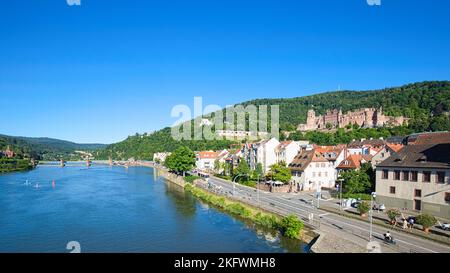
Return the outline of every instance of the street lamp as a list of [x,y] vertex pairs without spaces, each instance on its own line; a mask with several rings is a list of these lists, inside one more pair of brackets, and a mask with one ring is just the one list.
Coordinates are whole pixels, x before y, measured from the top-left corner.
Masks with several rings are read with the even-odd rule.
[[258,209],[260,206],[260,195],[259,190],[258,186],[259,188],[260,176],[262,175],[258,174],[257,179],[257,183],[256,187],[257,197]]
[[319,180],[317,183],[317,209],[321,208],[320,207],[320,203],[321,189],[321,183]]
[[345,181],[341,178],[337,180],[339,181],[337,182],[340,182],[340,184],[338,184],[339,188],[340,200],[340,211],[342,211],[342,195],[343,181]]
[[377,195],[376,192],[372,192],[371,196],[371,200],[370,215],[370,230],[369,241],[371,242],[373,238],[373,203],[374,197],[375,199]]

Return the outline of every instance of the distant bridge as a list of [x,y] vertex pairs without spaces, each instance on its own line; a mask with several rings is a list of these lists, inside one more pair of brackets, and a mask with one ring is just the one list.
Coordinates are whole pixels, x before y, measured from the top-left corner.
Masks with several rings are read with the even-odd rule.
[[102,160],[98,160],[92,161],[88,160],[86,161],[67,161],[69,162],[61,161],[48,161],[40,162],[38,166],[49,167],[77,167],[86,166],[99,165],[118,166],[122,166],[127,168],[130,166],[140,166],[153,167],[154,163],[150,161],[122,161]]

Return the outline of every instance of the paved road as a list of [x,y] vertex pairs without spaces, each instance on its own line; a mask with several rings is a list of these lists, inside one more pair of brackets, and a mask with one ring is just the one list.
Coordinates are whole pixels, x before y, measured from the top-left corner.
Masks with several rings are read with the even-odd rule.
[[[291,214],[295,214],[299,217],[307,221],[311,213],[314,215],[315,222],[319,229],[328,232],[332,232],[364,247],[366,246],[369,240],[370,227],[369,223],[322,211],[314,207],[308,202],[304,202],[296,198],[291,200],[278,195],[260,191],[213,177],[207,181],[217,187],[222,187],[225,192],[250,204],[264,208],[284,215]],[[395,231],[389,231],[398,243],[394,246],[385,244],[382,239],[386,229],[373,224],[373,235],[375,240],[381,244],[383,252],[432,253],[450,253],[450,248],[449,246],[424,239],[411,235]]]

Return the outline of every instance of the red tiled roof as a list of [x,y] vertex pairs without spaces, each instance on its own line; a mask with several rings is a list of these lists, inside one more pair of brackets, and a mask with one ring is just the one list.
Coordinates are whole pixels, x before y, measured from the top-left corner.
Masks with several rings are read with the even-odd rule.
[[202,152],[198,152],[198,157],[201,159],[210,159],[217,158],[218,154],[217,152],[209,151],[200,151]]
[[392,150],[397,153],[401,150],[403,149],[404,145],[400,144],[395,144],[387,143],[386,145]]
[[357,155],[352,155],[348,156],[345,160],[343,160],[337,168],[340,169],[358,169],[361,167],[361,163],[363,160],[367,162],[369,162],[371,161],[373,157],[369,155],[365,155],[355,154]]

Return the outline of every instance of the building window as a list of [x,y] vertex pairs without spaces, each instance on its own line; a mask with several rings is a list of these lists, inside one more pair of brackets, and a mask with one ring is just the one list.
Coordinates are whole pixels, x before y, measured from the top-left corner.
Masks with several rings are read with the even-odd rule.
[[424,171],[423,174],[423,182],[430,182],[431,180],[431,172],[427,171]]
[[422,190],[418,189],[415,189],[414,192],[414,197],[419,198],[423,197],[422,196]]
[[400,180],[401,172],[396,170],[394,172],[394,180]]
[[420,211],[421,209],[421,200],[414,200],[414,208],[416,211]]
[[445,172],[437,172],[436,175],[436,182],[439,183],[445,183]]
[[403,181],[408,181],[409,179],[409,171],[403,171]]
[[389,170],[383,170],[382,173],[382,179],[388,179],[389,177]]
[[390,188],[390,194],[395,194],[396,192],[396,188],[392,186]]
[[450,203],[450,193],[448,192],[446,193],[445,194],[445,201],[446,203]]
[[410,181],[415,182],[419,181],[418,180],[418,172],[416,171],[411,171],[411,176]]

